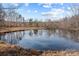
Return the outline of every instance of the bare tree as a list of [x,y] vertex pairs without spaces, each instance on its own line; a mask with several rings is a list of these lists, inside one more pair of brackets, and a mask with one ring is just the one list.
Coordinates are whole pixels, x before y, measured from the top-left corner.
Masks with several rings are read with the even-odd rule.
[[3,7],[1,3],[0,5],[0,27],[4,26],[5,14],[5,10],[4,12]]

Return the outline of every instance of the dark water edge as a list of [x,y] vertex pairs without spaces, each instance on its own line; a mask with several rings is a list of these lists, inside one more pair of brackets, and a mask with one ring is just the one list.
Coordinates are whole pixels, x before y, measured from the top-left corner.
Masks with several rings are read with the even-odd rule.
[[10,44],[19,46],[25,49],[30,49],[43,50],[41,51],[45,50],[43,51],[47,50],[51,50],[55,51],[58,50],[56,51],[65,50],[77,50],[78,52],[79,48],[79,32],[77,31],[73,32],[75,31],[71,31],[57,30],[39,30],[35,29],[37,30],[33,29],[35,30],[30,30],[24,31],[14,32],[2,34],[0,36],[1,41],[2,41],[6,42]]

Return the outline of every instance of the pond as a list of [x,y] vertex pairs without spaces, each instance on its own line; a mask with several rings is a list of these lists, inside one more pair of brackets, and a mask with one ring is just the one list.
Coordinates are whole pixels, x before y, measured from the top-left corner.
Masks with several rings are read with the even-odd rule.
[[77,31],[78,32],[71,31],[57,30],[45,30],[41,29],[43,30],[30,30],[15,32],[7,33],[0,35],[0,40],[3,41],[7,42],[8,43],[17,45],[22,47],[23,48],[33,49],[42,50],[68,50],[66,49],[71,50],[79,50],[79,32]]

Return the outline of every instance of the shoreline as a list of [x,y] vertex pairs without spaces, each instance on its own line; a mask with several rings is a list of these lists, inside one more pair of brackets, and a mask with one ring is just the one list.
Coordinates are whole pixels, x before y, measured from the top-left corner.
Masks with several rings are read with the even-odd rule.
[[7,27],[9,28],[4,28],[0,29],[0,34],[12,32],[23,31],[31,29],[45,29],[42,27],[9,27],[11,28]]
[[2,41],[0,41],[0,56],[79,56],[79,51],[75,51],[71,50],[70,52],[70,50],[64,51],[50,51],[52,50],[44,51],[40,51],[33,49],[24,49],[20,47],[15,45],[11,45]]
[[42,52],[43,51],[38,51],[34,49],[24,49],[20,47],[15,45],[11,45],[2,41],[0,41],[0,56],[39,56]]
[[[3,27],[0,27],[0,34],[8,33],[11,32],[15,32],[28,30],[34,29],[32,30],[37,29],[37,30],[40,29],[38,30],[43,29],[47,29],[43,27],[5,27],[7,28]],[[71,29],[73,30],[70,29],[69,31],[78,31],[79,29]],[[69,30],[67,29],[58,29],[61,30]],[[49,30],[50,30],[50,29],[49,28]]]

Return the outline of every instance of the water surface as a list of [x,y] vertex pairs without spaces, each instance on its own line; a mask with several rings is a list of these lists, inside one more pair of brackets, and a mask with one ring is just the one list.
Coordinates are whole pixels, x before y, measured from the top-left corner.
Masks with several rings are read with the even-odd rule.
[[66,49],[70,50],[68,49],[75,50],[79,50],[79,32],[78,31],[76,32],[71,31],[57,30],[29,30],[25,31],[21,31],[17,32],[6,33],[2,35],[0,35],[0,40],[4,41],[8,43],[18,45],[24,48],[26,48],[31,49],[29,48],[40,50],[68,50]]

